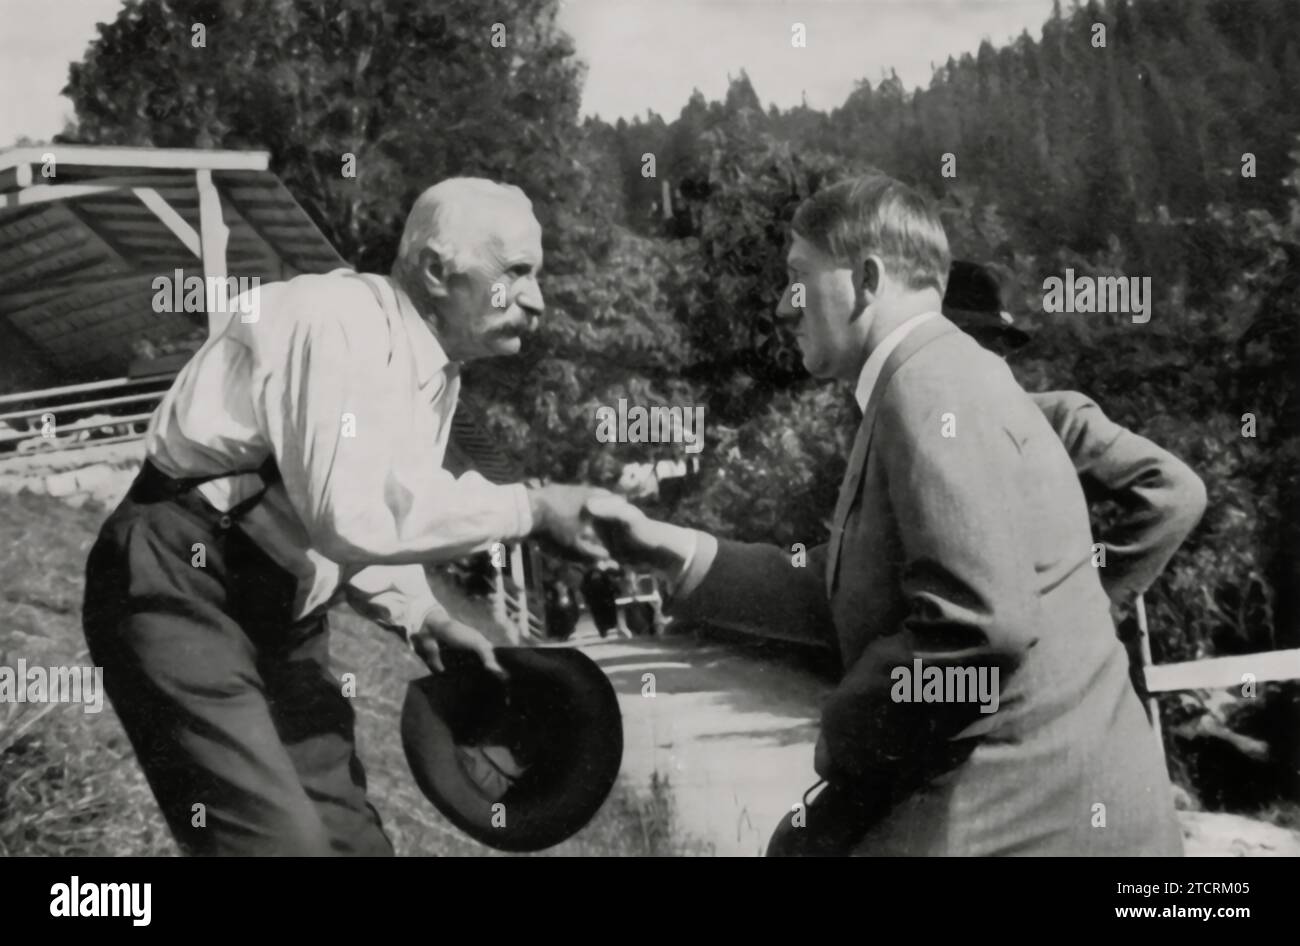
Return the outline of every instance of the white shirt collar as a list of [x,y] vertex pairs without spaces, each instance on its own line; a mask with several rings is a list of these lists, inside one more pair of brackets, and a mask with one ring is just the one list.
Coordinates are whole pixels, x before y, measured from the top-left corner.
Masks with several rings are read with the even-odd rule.
[[450,377],[458,375],[460,366],[450,360],[431,326],[420,314],[406,292],[390,277],[380,276],[383,285],[390,290],[398,313],[406,327],[416,365],[417,381],[421,389],[425,389],[441,373]]
[[939,314],[936,310],[914,316],[895,328],[870,354],[860,373],[855,393],[855,397],[861,410],[864,414],[870,397],[889,354],[915,329],[925,322]]
[[409,296],[392,277],[376,274],[363,274],[342,266],[329,274],[342,274],[358,278],[370,285],[391,322],[401,321],[411,342],[411,349],[416,367],[417,381],[421,389],[425,389],[441,372],[453,377],[459,374],[459,365],[450,360],[430,324],[422,318]]

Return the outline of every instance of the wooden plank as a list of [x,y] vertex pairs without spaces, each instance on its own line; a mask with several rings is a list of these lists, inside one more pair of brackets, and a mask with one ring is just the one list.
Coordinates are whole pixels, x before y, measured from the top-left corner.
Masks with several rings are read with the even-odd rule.
[[0,252],[0,273],[7,277],[10,269],[23,263],[51,255],[52,253],[73,251],[84,256],[88,254],[77,234],[79,226],[74,220],[67,219],[58,227],[4,251]]
[[117,397],[64,403],[4,413],[0,413],[0,423],[27,417],[37,416],[46,411],[78,411],[122,404],[161,400],[166,392],[161,390]]
[[0,253],[7,253],[33,241],[49,236],[67,225],[67,220],[59,211],[58,206],[53,205],[25,209],[31,212],[29,216],[20,217],[12,213],[0,219],[0,232],[5,238],[0,243]]
[[76,247],[69,252],[62,252],[55,255],[30,259],[16,266],[0,266],[0,307],[3,307],[3,299],[12,293],[11,286],[28,285],[39,281],[63,279],[75,275],[86,280],[106,274],[106,269],[116,274],[114,263],[102,257],[87,256]]
[[96,183],[63,183],[34,185],[3,194],[3,206],[10,207],[34,205],[57,201],[78,199],[103,195],[135,187],[139,182],[116,179],[107,179]]
[[[80,421],[65,426],[57,422],[58,408],[53,408],[50,412],[55,414],[56,418],[55,432],[57,437],[61,437],[69,433],[98,429],[102,427],[111,427],[135,422],[146,421],[152,416],[152,412],[118,416],[92,421]],[[41,436],[28,431],[6,433],[0,432],[0,443],[30,439]]]
[[86,328],[79,327],[75,321],[76,312],[48,320],[39,333],[33,330],[32,334],[47,352],[57,357],[72,352],[93,350],[108,347],[129,349],[133,340],[140,336],[160,338],[163,332],[175,333],[170,326],[184,323],[186,313],[154,313],[150,310],[144,296],[139,296],[136,304],[127,306],[100,306],[95,309],[95,321]]
[[134,383],[139,383],[127,378],[117,378],[101,381],[78,384],[0,395],[0,404],[18,403],[24,401],[60,396],[67,394],[76,394],[115,389]]
[[[1144,669],[1152,666],[1153,660],[1150,645],[1148,622],[1145,606],[1144,593],[1136,596],[1135,604],[1137,624],[1139,633],[1140,659]],[[1158,698],[1148,690],[1146,697],[1146,711],[1155,731],[1160,744],[1162,757],[1166,755]]]
[[226,252],[229,235],[229,229],[224,221],[220,196],[209,170],[198,170],[196,174],[196,186],[200,200],[200,220],[201,254],[204,274],[205,296],[205,308],[207,316],[209,336],[216,336],[229,322],[230,312],[224,311],[228,306],[227,300],[219,298],[216,279],[224,286],[227,274]]
[[98,308],[116,303],[124,297],[135,299],[153,292],[151,282],[159,273],[151,271],[147,272],[113,273],[89,282],[82,278],[58,282],[55,292],[43,294],[33,293],[5,295],[3,313],[15,326],[60,317],[72,309]]
[[0,153],[0,168],[13,167],[22,164],[43,163],[42,156],[47,152],[55,155],[56,165],[184,170],[265,171],[269,168],[269,153],[264,151],[245,151],[68,145],[45,145],[10,149]]
[[1291,649],[1150,666],[1144,669],[1148,689],[1153,692],[1165,692],[1196,689],[1222,689],[1240,687],[1246,674],[1252,675],[1256,682],[1262,682],[1300,679],[1300,649]]
[[90,236],[94,240],[98,241],[107,252],[122,263],[123,268],[130,268],[130,262],[125,255],[121,246],[98,225],[94,216],[81,210],[75,202],[66,202],[64,207],[78,222]]
[[89,282],[79,278],[66,279],[52,283],[41,289],[18,293],[8,293],[3,296],[3,311],[10,316],[25,316],[27,309],[32,309],[62,301],[70,305],[101,301],[113,298],[117,293],[134,289],[152,288],[152,280],[160,275],[172,276],[172,273],[160,273],[155,269],[124,271]]
[[134,189],[136,195],[177,237],[186,248],[197,258],[202,258],[201,237],[188,222],[178,213],[155,191],[149,188]]
[[0,193],[17,190],[31,185],[33,178],[31,164],[25,163],[0,169]]
[[133,224],[143,221],[152,221],[156,219],[151,211],[140,204],[131,194],[129,200],[107,201],[93,198],[83,199],[80,205],[97,216],[103,218],[106,223],[115,224],[119,222]]

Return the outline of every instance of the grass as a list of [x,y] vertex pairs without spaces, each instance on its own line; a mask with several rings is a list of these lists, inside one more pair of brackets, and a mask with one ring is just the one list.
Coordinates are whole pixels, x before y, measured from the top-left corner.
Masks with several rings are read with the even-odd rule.
[[[114,856],[175,855],[177,851],[111,705],[98,714],[86,714],[81,706],[55,703],[0,703],[0,856]],[[84,562],[106,510],[90,503],[79,510],[45,496],[0,495],[0,666],[12,666],[22,657],[32,666],[81,665],[88,662],[80,621]],[[401,747],[398,720],[407,681],[423,675],[426,669],[396,638],[344,609],[332,614],[334,672],[357,674],[357,741],[369,780],[369,792],[399,855],[486,856],[498,853],[474,842],[445,821],[410,778]],[[574,837],[543,854],[550,856],[661,856],[710,854],[709,846],[683,835],[676,822],[670,783],[656,776],[646,786],[620,782],[593,821]],[[443,587],[438,593],[457,617],[482,627],[491,622],[486,608]]]

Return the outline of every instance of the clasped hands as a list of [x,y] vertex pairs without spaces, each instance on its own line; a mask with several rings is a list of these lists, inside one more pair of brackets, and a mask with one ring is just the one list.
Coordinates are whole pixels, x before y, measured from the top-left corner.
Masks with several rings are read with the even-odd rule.
[[622,497],[597,487],[551,484],[529,488],[529,499],[534,518],[534,533],[545,536],[564,554],[575,555],[598,562],[616,561],[621,564],[651,570],[670,581],[679,575],[694,547],[695,537],[691,530],[653,519]]
[[[533,520],[533,534],[547,540],[561,555],[601,563],[613,561],[640,569],[649,569],[670,585],[679,577],[695,546],[693,531],[653,519],[622,497],[598,487],[558,484],[532,484],[527,489]],[[443,672],[442,647],[475,652],[489,672],[502,679],[507,674],[497,661],[492,644],[479,630],[436,609],[408,639],[411,648],[434,672]]]

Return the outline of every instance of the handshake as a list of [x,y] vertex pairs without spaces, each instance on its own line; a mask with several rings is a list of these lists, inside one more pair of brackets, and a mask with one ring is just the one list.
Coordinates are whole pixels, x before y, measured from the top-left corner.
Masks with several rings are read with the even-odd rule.
[[601,562],[616,561],[621,564],[653,570],[668,579],[675,579],[686,565],[696,542],[694,531],[652,519],[624,498],[604,489],[585,486],[550,484],[527,488],[534,522],[534,534],[548,539],[562,554]]

